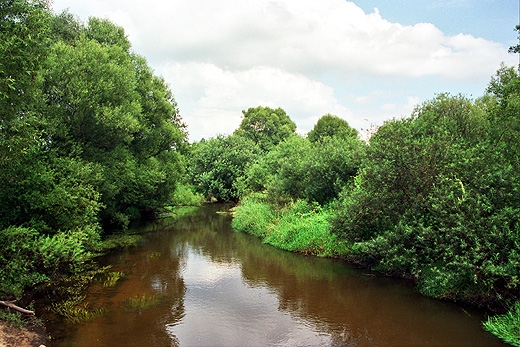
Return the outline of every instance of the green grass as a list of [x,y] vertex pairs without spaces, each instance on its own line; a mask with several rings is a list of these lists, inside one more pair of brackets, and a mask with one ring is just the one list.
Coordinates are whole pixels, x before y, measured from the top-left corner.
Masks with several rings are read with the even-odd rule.
[[272,227],[276,219],[276,215],[268,204],[262,200],[266,196],[261,193],[254,193],[244,199],[239,206],[234,208],[234,217],[232,221],[232,225],[236,230],[248,233],[261,238],[264,238]]
[[114,287],[119,280],[125,276],[124,272],[115,271],[117,272],[108,272],[104,274],[103,287]]
[[145,310],[160,304],[160,299],[161,299],[158,295],[154,295],[148,296],[145,294],[140,295],[136,295],[130,298],[125,300],[126,307],[131,310],[135,310],[140,311]]
[[17,327],[23,327],[26,323],[24,320],[24,316],[19,312],[11,312],[7,309],[0,309],[0,320],[6,321],[10,326]]
[[268,204],[261,194],[255,194],[242,201],[235,211],[233,222],[233,226],[236,230],[249,233],[262,238],[264,242],[284,250],[327,257],[335,257],[345,255],[347,250],[346,245],[330,232],[330,224],[331,210],[316,205],[312,205],[302,200],[291,203],[282,208],[277,208]]
[[176,189],[173,195],[171,203],[174,206],[200,206],[204,203],[205,199],[202,194],[196,192],[195,187],[193,186],[179,185]]
[[75,297],[68,300],[53,304],[51,309],[56,313],[64,317],[70,322],[77,324],[88,322],[105,315],[109,312],[106,308],[102,307],[98,308],[89,308],[88,303],[82,303],[86,297],[82,295]]
[[118,234],[114,234],[109,236],[109,237],[102,241],[100,246],[97,251],[101,253],[106,253],[111,250],[119,248],[127,248],[131,247],[136,246],[139,241],[141,240],[142,236],[135,234],[128,234],[120,233]]
[[492,333],[504,341],[514,346],[520,346],[520,302],[516,302],[512,309],[508,313],[501,315],[490,317],[487,321],[483,323],[484,329]]

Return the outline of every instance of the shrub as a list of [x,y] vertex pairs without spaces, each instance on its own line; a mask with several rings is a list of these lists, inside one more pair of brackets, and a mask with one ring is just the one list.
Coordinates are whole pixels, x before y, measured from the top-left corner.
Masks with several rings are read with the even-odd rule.
[[79,271],[83,263],[90,255],[89,251],[98,246],[99,236],[96,230],[88,229],[64,232],[59,232],[52,236],[41,236],[35,229],[16,227],[10,227],[0,232],[0,242],[3,246],[0,255],[0,297],[20,297],[25,289],[32,287],[40,283]]
[[174,206],[201,206],[204,202],[204,196],[201,194],[196,192],[196,187],[192,186],[184,185],[178,185],[173,195],[172,201],[170,203]]

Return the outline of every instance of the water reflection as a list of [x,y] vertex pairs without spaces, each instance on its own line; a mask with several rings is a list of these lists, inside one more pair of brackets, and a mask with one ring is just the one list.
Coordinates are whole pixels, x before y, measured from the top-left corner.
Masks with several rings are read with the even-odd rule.
[[[89,289],[88,298],[92,305],[103,306],[111,310],[109,315],[86,324],[76,326],[65,325],[67,333],[52,346],[310,346],[504,346],[501,342],[481,329],[479,313],[469,313],[455,306],[422,297],[413,291],[410,285],[397,280],[376,277],[365,272],[353,269],[339,261],[302,256],[281,251],[260,243],[258,239],[230,230],[230,216],[216,214],[216,210],[226,210],[226,206],[215,205],[203,208],[168,227],[162,227],[148,235],[138,249],[110,256],[105,260],[114,266],[114,271],[122,271],[127,274],[115,287],[107,288],[97,285]],[[159,298],[151,307],[129,307],[129,299],[136,298]]]

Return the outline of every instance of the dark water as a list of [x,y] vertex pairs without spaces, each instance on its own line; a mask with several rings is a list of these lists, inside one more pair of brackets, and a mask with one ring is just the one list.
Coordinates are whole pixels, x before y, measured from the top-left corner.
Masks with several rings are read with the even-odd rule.
[[[103,260],[113,265],[112,271],[122,271],[126,275],[111,288],[97,283],[90,288],[87,298],[90,308],[105,307],[109,313],[88,323],[78,324],[63,323],[49,328],[56,338],[51,345],[57,347],[129,346],[473,346],[505,346],[500,341],[480,328],[483,315],[457,306],[425,298],[417,294],[410,285],[402,281],[377,276],[352,268],[340,261],[310,257],[284,252],[263,244],[257,238],[231,230],[229,216],[215,213],[227,206],[216,205],[202,208],[168,227],[161,227],[148,234],[138,248],[112,255]],[[129,305],[131,298],[143,298],[149,305],[141,308]]]

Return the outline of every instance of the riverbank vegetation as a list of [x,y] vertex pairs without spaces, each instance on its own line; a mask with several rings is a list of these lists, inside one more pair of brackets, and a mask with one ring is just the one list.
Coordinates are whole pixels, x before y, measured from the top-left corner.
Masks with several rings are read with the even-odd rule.
[[474,100],[458,95],[441,94],[417,107],[410,117],[388,121],[374,132],[367,143],[362,142],[352,133],[340,131],[315,139],[320,127],[332,119],[324,116],[306,138],[291,134],[277,145],[251,161],[235,184],[241,185],[241,200],[232,224],[238,230],[248,232],[260,237],[266,242],[287,250],[327,256],[338,256],[385,274],[413,279],[422,293],[435,298],[466,303],[499,312],[511,311],[500,318],[490,318],[484,327],[511,343],[520,344],[518,334],[503,332],[506,325],[517,331],[516,321],[519,317],[515,304],[519,299],[520,202],[519,145],[520,123],[518,119],[520,94],[520,78],[515,68],[502,66],[492,79],[483,97]]
[[[0,179],[3,183],[0,188],[0,300],[12,301],[22,299],[21,305],[29,304],[23,298],[24,292],[39,285],[69,277],[83,270],[87,261],[111,245],[127,244],[136,238],[122,236],[108,243],[100,242],[116,230],[126,230],[132,222],[154,217],[163,207],[174,203],[174,195],[184,176],[187,133],[171,91],[163,79],[155,75],[144,58],[133,52],[123,29],[104,19],[91,18],[85,24],[69,13],[53,14],[47,1],[12,0],[0,5],[0,92]],[[182,194],[191,198],[189,189]]]

